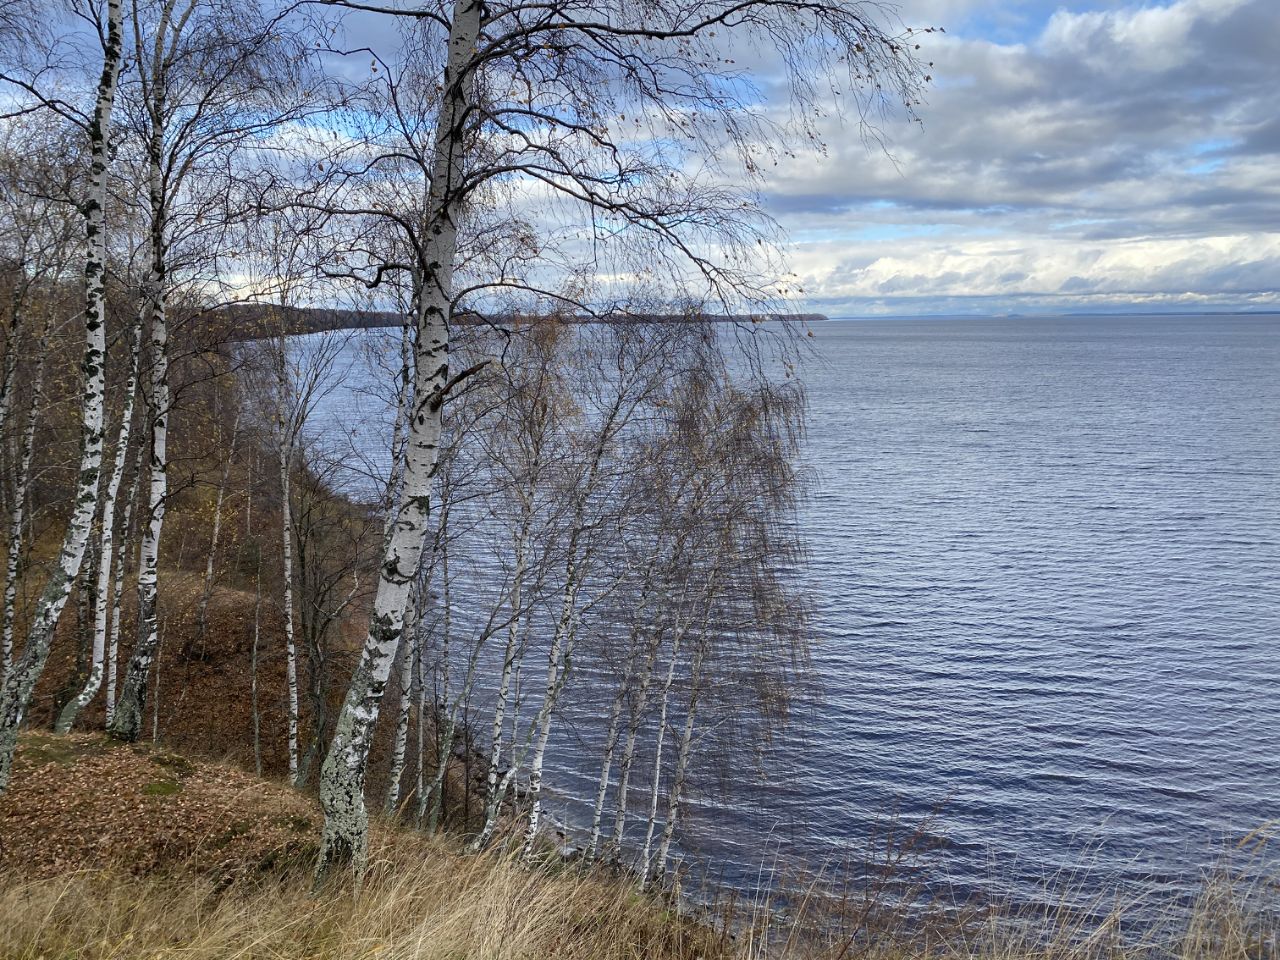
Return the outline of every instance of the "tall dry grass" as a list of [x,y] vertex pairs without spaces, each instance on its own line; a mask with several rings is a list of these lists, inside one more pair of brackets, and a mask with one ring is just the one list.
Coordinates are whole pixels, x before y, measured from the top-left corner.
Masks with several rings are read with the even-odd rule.
[[638,897],[630,886],[569,871],[555,873],[527,869],[506,856],[463,856],[449,840],[420,840],[381,849],[362,885],[339,880],[314,891],[307,872],[240,882],[226,887],[184,871],[161,876],[135,877],[117,870],[83,871],[35,882],[4,882],[0,894],[0,954],[3,958],[105,960],[182,957],[197,960],[312,958],[316,960],[506,958],[668,958],[686,960],[717,955],[716,939],[708,930],[677,919],[658,901]]
[[1059,909],[1020,915],[1006,908],[909,917],[894,903],[871,904],[864,893],[835,895],[816,878],[792,900],[786,920],[766,904],[747,908],[728,924],[695,923],[655,898],[637,895],[632,883],[571,868],[529,869],[503,855],[465,856],[450,839],[398,838],[378,850],[364,883],[338,882],[316,892],[304,872],[223,886],[184,872],[138,877],[110,869],[29,882],[0,878],[0,957],[18,960],[113,960],[270,958],[274,960],[462,960],[466,958],[538,960],[766,960],[1274,960],[1280,956],[1276,886],[1255,871],[1213,873],[1193,901],[1160,904],[1149,894],[1111,903],[1106,910]]

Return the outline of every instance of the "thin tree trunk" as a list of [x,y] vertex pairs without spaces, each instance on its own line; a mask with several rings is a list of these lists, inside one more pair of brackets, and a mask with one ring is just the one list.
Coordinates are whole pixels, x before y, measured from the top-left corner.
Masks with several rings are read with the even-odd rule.
[[[440,690],[439,705],[436,711],[436,773],[426,795],[421,798],[422,805],[429,810],[426,828],[428,833],[434,833],[440,804],[435,789],[442,787],[452,747],[454,711],[450,709],[452,622],[452,598],[447,527],[448,513],[446,508],[441,514],[438,522],[436,544],[440,567],[441,601]],[[440,730],[440,708],[449,709],[444,729]]]
[[113,464],[102,505],[102,532],[96,587],[94,594],[92,657],[88,679],[81,691],[64,706],[55,725],[55,732],[64,734],[70,731],[78,714],[95,696],[102,683],[106,658],[108,619],[108,596],[112,584],[115,510],[116,502],[126,463],[139,376],[141,345],[141,325],[136,323],[132,339],[130,375],[126,387],[126,398],[117,440]]
[[583,858],[589,863],[594,861],[598,849],[604,808],[611,779],[612,766],[620,734],[620,718],[630,683],[630,672],[628,671],[614,698],[610,711],[600,772],[594,804],[590,838]]
[[135,458],[133,479],[120,529],[121,549],[115,554],[112,594],[112,611],[106,663],[106,725],[110,725],[114,715],[116,700],[117,674],[119,639],[122,627],[122,603],[126,563],[133,517],[136,508],[146,444],[139,444]]
[[197,640],[198,654],[204,656],[204,643],[207,633],[207,614],[214,584],[215,562],[219,543],[222,517],[222,510],[229,479],[230,472],[236,453],[240,420],[240,414],[238,410],[233,420],[229,449],[226,454],[221,473],[219,486],[216,494],[209,552],[207,557],[202,590],[198,611],[198,625]]
[[490,753],[486,779],[485,822],[481,832],[472,840],[471,847],[475,853],[482,846],[481,837],[486,840],[497,818],[502,799],[498,789],[506,709],[511,690],[512,679],[517,666],[519,632],[522,621],[521,608],[527,559],[527,542],[532,521],[532,502],[534,494],[532,489],[523,490],[522,514],[514,545],[515,565],[510,603],[511,619],[509,624],[493,718]]
[[638,738],[654,675],[654,670],[661,645],[662,630],[652,629],[647,647],[644,670],[641,676],[639,690],[629,713],[626,738],[619,764],[619,781],[612,835],[606,849],[606,859],[615,860],[620,857],[625,834],[630,788],[630,778],[633,767]]
[[462,181],[463,137],[475,78],[470,66],[480,31],[483,4],[478,0],[456,0],[453,13],[436,135],[425,235],[419,260],[427,268],[421,276],[415,357],[414,411],[407,441],[405,475],[393,534],[383,557],[367,638],[343,706],[321,776],[320,793],[325,822],[317,874],[322,875],[342,862],[352,861],[357,873],[363,872],[367,847],[367,813],[363,794],[372,735],[396,648],[400,642],[410,586],[416,576],[427,536],[429,494],[436,469],[441,431],[441,411],[448,387],[448,325],[452,307],[452,275],[458,239],[456,186]]
[[[682,644],[692,626],[688,619],[678,621],[672,644],[671,662],[663,685],[657,736],[645,840],[640,857],[640,889],[646,890],[651,879],[653,844],[661,783],[662,757],[671,692]],[[718,579],[714,571],[699,589],[700,596],[707,598],[714,596],[715,584]],[[691,673],[700,674],[705,643],[700,635],[703,643],[695,653]],[[711,611],[710,603],[708,598],[701,613],[699,633],[704,635]],[[689,598],[686,591],[676,609],[684,608]],[[691,702],[696,710],[696,693],[691,696]]]
[[251,653],[251,682],[250,686],[252,719],[253,751],[256,775],[262,776],[261,729],[258,682],[258,666],[260,631],[260,616],[262,601],[261,576],[261,560],[260,555],[255,580],[255,597],[253,631]]
[[651,872],[642,876],[642,882],[660,881],[665,876],[666,866],[682,803],[701,688],[702,671],[706,652],[705,638],[699,645],[694,657],[690,677],[690,696],[676,761],[668,802],[667,812],[656,861]]
[[425,679],[423,675],[422,646],[419,640],[415,657],[414,677],[416,710],[416,745],[415,824],[421,826],[424,813],[424,805],[421,800],[424,794],[426,780],[425,761],[425,738],[426,704]]
[[299,786],[299,707],[297,677],[297,659],[294,620],[291,485],[290,473],[294,439],[293,417],[286,426],[285,401],[287,390],[287,359],[284,341],[282,337],[279,345],[278,448],[281,514],[282,574],[283,587],[282,608],[284,619],[288,708],[288,762],[290,782]]
[[438,760],[434,781],[427,791],[432,801],[425,831],[430,834],[435,833],[441,821],[445,796],[445,778],[459,728],[458,713],[463,710],[463,721],[461,727],[464,737],[464,770],[463,825],[465,829],[469,822],[470,798],[469,788],[471,780],[470,771],[471,742],[467,735],[470,728],[467,721],[466,712],[472,694],[483,647],[490,636],[491,623],[481,632],[469,657],[461,688],[458,693],[451,701],[446,697],[448,705],[444,733],[438,752]]
[[[590,839],[584,856],[587,862],[593,862],[598,852],[602,829],[603,814],[611,778],[612,767],[621,734],[621,715],[627,696],[632,690],[635,680],[637,634],[643,630],[644,619],[649,606],[650,587],[656,560],[651,558],[643,574],[644,586],[635,618],[628,640],[629,654],[626,671],[611,707],[593,813]],[[656,656],[660,631],[650,630],[651,638],[645,645],[645,684],[652,675],[653,663]]]
[[147,525],[144,534],[138,574],[139,636],[129,663],[109,731],[115,738],[130,742],[136,741],[141,734],[151,666],[160,640],[157,617],[159,549],[167,498],[167,431],[170,403],[168,368],[168,335],[166,311],[166,254],[164,238],[165,215],[160,166],[160,128],[154,127],[149,151],[151,208],[150,240],[152,260],[146,286],[146,295],[150,324],[151,381],[150,388],[151,417],[151,454]]
[[[521,709],[523,705],[522,672],[523,660],[522,653],[517,656],[511,679],[511,698],[510,749],[506,771],[498,782],[496,789],[490,792],[486,808],[485,820],[480,831],[474,836],[467,849],[474,853],[484,849],[491,840],[496,828],[502,804],[521,766],[537,729],[537,723],[531,723],[522,745],[518,734],[521,724]],[[526,628],[525,636],[520,641],[519,650],[523,651],[528,648],[529,638]],[[497,752],[501,753],[502,745],[500,741]]]
[[647,887],[649,874],[662,775],[662,761],[666,730],[666,724],[671,692],[679,657],[682,635],[677,635],[673,643],[671,659],[662,689],[660,710],[656,737],[652,781],[645,839],[640,856],[640,886],[642,890]]
[[[3,674],[7,673],[12,664],[14,631],[16,616],[18,583],[22,572],[23,536],[26,523],[26,506],[31,464],[34,450],[34,439],[43,401],[47,351],[39,350],[33,377],[31,402],[19,446],[14,483],[12,508],[10,519],[2,618]],[[46,334],[49,328],[47,322],[44,329]]]
[[107,195],[106,173],[111,153],[110,124],[120,67],[122,39],[122,0],[107,0],[107,30],[103,45],[103,65],[95,106],[89,128],[91,165],[89,196],[84,208],[87,245],[86,265],[85,351],[82,366],[84,397],[82,408],[81,452],[77,484],[70,517],[57,564],[37,604],[22,654],[6,672],[0,692],[0,795],[7,790],[19,728],[37,682],[47,662],[54,629],[78,574],[96,514],[102,460],[105,395],[105,257],[106,253],[105,210]]
[[159,728],[158,724],[161,690],[161,673],[163,644],[166,623],[158,629],[158,638],[156,652],[156,662],[154,692],[152,699],[152,718],[151,741],[156,744],[159,740]]
[[20,281],[14,284],[11,301],[11,321],[6,335],[3,374],[0,378],[0,437],[8,436],[8,420],[12,406],[13,389],[16,377],[20,352],[17,347],[25,330],[26,312],[23,307],[25,285]]
[[615,398],[609,414],[605,417],[582,483],[577,490],[571,530],[566,552],[565,576],[561,612],[552,644],[544,702],[537,717],[538,735],[530,773],[529,794],[532,799],[522,856],[527,861],[532,855],[541,819],[541,793],[544,756],[549,736],[554,705],[568,680],[578,629],[579,612],[576,605],[579,591],[588,574],[591,545],[579,556],[579,542],[586,529],[584,523],[586,508],[595,489],[601,466],[623,403],[620,395]]

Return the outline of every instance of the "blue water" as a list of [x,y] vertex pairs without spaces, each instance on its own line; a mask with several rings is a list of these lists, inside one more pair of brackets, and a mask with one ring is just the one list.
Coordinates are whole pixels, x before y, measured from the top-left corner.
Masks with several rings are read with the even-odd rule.
[[790,779],[764,794],[769,807],[796,811],[807,827],[795,835],[815,851],[868,833],[872,815],[897,807],[908,823],[943,805],[935,829],[951,843],[942,861],[962,886],[981,878],[1031,885],[1063,871],[1132,878],[1185,876],[1205,864],[1226,841],[1280,815],[1280,318],[1215,317],[833,322],[816,330],[820,360],[807,373],[811,410],[806,458],[816,476],[801,519],[811,555],[804,581],[814,604],[814,666],[827,694],[808,705],[804,736],[788,742],[800,759]]
[[[725,786],[704,777],[693,806],[685,855],[710,862],[712,873],[749,887],[772,850],[817,863],[861,849],[881,819],[895,813],[907,827],[936,811],[930,834],[946,844],[929,858],[933,878],[966,894],[991,888],[1032,897],[1044,880],[1069,873],[1086,893],[1108,882],[1187,881],[1243,834],[1280,814],[1280,317],[1185,317],[833,321],[815,327],[815,357],[804,369],[811,410],[804,459],[812,483],[798,520],[809,558],[797,575],[812,604],[812,673],[819,690],[800,698],[791,728],[772,745],[763,777],[742,775]],[[576,756],[594,737],[572,729],[553,744],[547,776],[566,820],[581,815],[596,760]]]

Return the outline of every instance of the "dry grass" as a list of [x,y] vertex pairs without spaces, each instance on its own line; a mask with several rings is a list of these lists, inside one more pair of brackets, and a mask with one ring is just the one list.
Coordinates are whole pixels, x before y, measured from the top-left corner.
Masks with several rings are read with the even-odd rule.
[[1067,915],[1030,920],[992,914],[984,921],[929,937],[899,929],[897,935],[807,936],[763,923],[731,938],[681,918],[620,883],[568,870],[556,873],[528,869],[502,856],[465,857],[450,840],[409,839],[379,849],[377,862],[362,886],[341,882],[314,892],[305,873],[261,877],[224,887],[209,877],[186,874],[135,876],[110,868],[6,885],[0,893],[0,957],[18,960],[154,958],[312,960],[461,960],[465,958],[540,960],[764,960],[1130,960],[1268,960],[1277,956],[1275,917],[1243,897],[1234,883],[1211,883],[1189,917],[1150,926],[1144,934],[1124,936],[1125,910],[1086,925]]
[[367,958],[439,960],[463,958],[669,958],[677,960],[716,956],[715,939],[705,930],[673,918],[657,902],[640,899],[622,885],[571,873],[555,875],[529,870],[503,857],[464,857],[448,840],[431,843],[415,840],[388,850],[361,887],[337,883],[315,893],[305,873],[257,879],[222,888],[211,878],[186,875],[139,877],[113,870],[83,871],[55,878],[7,885],[0,895],[0,956],[7,958],[161,958]]
[[637,895],[631,882],[566,866],[529,869],[500,852],[469,857],[454,837],[429,838],[383,825],[375,831],[370,872],[359,886],[347,876],[314,891],[300,827],[312,843],[318,822],[311,800],[279,784],[250,777],[233,768],[152,750],[113,745],[99,737],[23,738],[16,787],[0,803],[0,957],[16,960],[111,960],[260,958],[274,960],[465,960],[643,960],[1277,960],[1280,956],[1280,916],[1276,888],[1259,868],[1266,838],[1261,831],[1237,852],[1248,861],[1208,877],[1196,902],[1160,904],[1154,892],[1116,899],[1104,909],[1058,909],[1020,917],[1007,908],[975,910],[907,909],[918,887],[906,860],[895,851],[886,856],[883,873],[844,887],[821,875],[792,887],[786,923],[767,904],[746,909],[727,922],[697,923],[658,898]]

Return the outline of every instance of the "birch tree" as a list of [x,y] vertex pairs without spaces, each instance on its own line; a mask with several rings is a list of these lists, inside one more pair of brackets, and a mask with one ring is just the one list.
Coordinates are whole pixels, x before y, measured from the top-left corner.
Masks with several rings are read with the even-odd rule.
[[[401,634],[409,588],[421,557],[444,403],[452,383],[448,362],[449,321],[458,300],[497,290],[525,290],[536,300],[556,299],[593,314],[619,294],[592,284],[548,282],[531,267],[521,276],[490,276],[455,288],[460,240],[471,198],[502,182],[519,181],[579,219],[577,264],[600,266],[598,249],[614,248],[611,264],[628,276],[663,274],[697,298],[735,309],[769,300],[778,293],[761,271],[751,197],[693,172],[688,157],[750,175],[770,147],[813,136],[811,109],[818,87],[844,86],[856,102],[865,91],[913,106],[922,77],[906,43],[868,4],[740,0],[724,3],[675,0],[620,7],[570,0],[530,5],[458,1],[424,4],[403,14],[419,36],[437,39],[443,50],[426,204],[408,270],[416,272],[415,410],[410,426],[405,482],[379,580],[369,634],[346,697],[320,784],[326,824],[318,866],[321,873],[344,861],[362,867],[368,826],[363,791],[371,736]],[[774,120],[753,109],[750,80],[732,63],[718,32],[774,51],[796,106],[789,119]],[[376,276],[393,265],[369,264]]]
[[133,0],[130,10],[136,62],[136,108],[131,113],[132,127],[140,145],[140,165],[147,190],[149,269],[143,285],[150,349],[149,403],[151,454],[147,517],[139,575],[139,631],[112,723],[112,734],[128,741],[139,736],[149,674],[159,640],[156,615],[159,553],[167,495],[167,433],[172,401],[169,379],[169,308],[176,284],[193,273],[208,254],[207,237],[223,235],[227,222],[248,213],[230,208],[228,189],[193,189],[200,177],[217,177],[283,122],[308,110],[296,104],[309,58],[301,53],[305,39],[285,25],[289,6],[270,10],[251,0],[228,6],[207,0]]
[[68,733],[78,715],[96,695],[102,684],[106,665],[108,621],[111,597],[116,503],[128,456],[135,400],[137,394],[141,351],[141,324],[140,320],[131,332],[129,351],[129,377],[125,387],[125,400],[113,456],[113,464],[101,506],[101,540],[99,549],[96,588],[94,592],[92,655],[89,675],[82,689],[61,710],[55,724],[55,732]]
[[[6,673],[0,692],[0,794],[7,789],[19,728],[37,682],[47,662],[56,624],[79,572],[97,508],[102,455],[105,396],[106,328],[106,241],[107,173],[112,151],[111,123],[122,57],[123,23],[121,0],[108,0],[103,15],[95,21],[101,41],[102,64],[92,111],[87,117],[59,100],[37,94],[38,106],[83,123],[87,134],[90,167],[88,183],[80,209],[84,218],[86,243],[85,273],[86,301],[84,316],[85,346],[81,368],[84,391],[79,472],[71,513],[55,567],[34,610],[22,653]],[[35,92],[29,83],[24,89]]]

